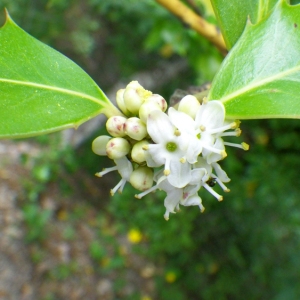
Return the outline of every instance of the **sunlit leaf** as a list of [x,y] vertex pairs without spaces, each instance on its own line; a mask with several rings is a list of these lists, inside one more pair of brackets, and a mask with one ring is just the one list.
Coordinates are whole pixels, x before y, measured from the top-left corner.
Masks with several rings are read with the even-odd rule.
[[235,46],[224,61],[220,70],[213,82],[208,98],[221,100],[224,104],[226,108],[226,113],[228,118],[250,119],[265,118],[300,118],[300,6],[290,6],[284,1],[280,1],[270,17],[255,25],[247,24],[245,31]]
[[30,36],[15,24],[8,15],[6,22],[0,30],[0,137],[12,138],[38,135],[70,127],[77,127],[84,122],[107,109],[114,109],[106,97],[96,84],[83,70],[70,60],[61,54]]
[[226,44],[229,50],[235,44],[241,35],[245,27],[247,20],[249,17],[253,25],[268,15],[271,10],[278,1],[279,0],[229,0],[211,0],[215,13],[217,19]]

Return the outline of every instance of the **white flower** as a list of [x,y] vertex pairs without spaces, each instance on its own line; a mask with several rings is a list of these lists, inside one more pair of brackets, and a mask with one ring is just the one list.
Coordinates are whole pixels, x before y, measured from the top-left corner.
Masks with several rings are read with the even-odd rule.
[[[226,157],[225,145],[229,146],[238,147],[248,151],[249,147],[246,143],[239,144],[223,142],[222,136],[236,136],[240,135],[241,131],[239,129],[240,121],[229,122],[225,120],[225,109],[223,104],[220,101],[214,100],[206,103],[203,103],[197,113],[195,120],[197,127],[201,129],[201,135],[200,139],[203,148],[202,152],[202,156],[206,159],[208,163],[216,162]],[[237,129],[232,132],[224,132],[230,129]]]
[[206,175],[207,171],[203,168],[201,169],[199,168],[191,171],[191,180],[189,184],[182,188],[175,187],[167,180],[167,176],[164,175],[162,171],[157,172],[154,177],[157,184],[144,192],[137,195],[136,194],[136,198],[141,198],[157,189],[159,189],[164,191],[168,194],[164,200],[164,205],[166,209],[164,217],[167,221],[170,213],[175,213],[175,209],[179,210],[179,204],[186,206],[190,206],[195,205],[199,206],[202,213],[204,210],[201,199],[198,195],[198,191],[201,187],[203,182],[202,177]]
[[113,160],[116,164],[116,166],[110,168],[106,168],[102,171],[95,174],[96,176],[101,177],[106,174],[112,171],[118,171],[122,178],[121,179],[119,183],[110,191],[111,195],[115,195],[116,191],[122,192],[123,189],[126,183],[126,182],[130,180],[130,175],[132,174],[133,170],[132,164],[130,162],[125,155],[124,157],[117,159]]
[[200,129],[196,125],[195,121],[190,116],[185,113],[177,111],[173,108],[169,108],[168,113],[171,122],[179,131],[180,135],[185,141],[185,148],[186,146],[184,158],[191,164],[197,162],[197,158],[202,150],[202,145],[199,138],[200,136]]
[[[206,174],[202,177],[200,185],[202,186],[215,197],[216,197],[218,201],[222,201],[224,197],[220,195],[212,189],[213,186],[217,183],[218,183],[225,193],[231,191],[223,184],[230,181],[226,173],[220,166],[218,163],[214,163],[210,164],[202,157],[199,157],[197,163],[193,165],[193,171],[200,170],[205,170]],[[213,169],[215,170],[216,174],[213,173]]]
[[154,143],[155,144],[150,144],[145,147],[149,154],[146,159],[148,167],[158,167],[164,165],[164,175],[168,176],[168,181],[175,187],[180,188],[186,185],[190,179],[190,172],[191,166],[185,161],[186,151],[189,141],[187,136],[180,134],[175,126],[171,122],[168,115],[158,110],[154,110],[149,115],[147,122],[147,126],[148,132]]
[[[217,162],[227,156],[224,146],[231,146],[248,150],[249,146],[245,143],[238,144],[226,142],[222,139],[227,136],[238,136],[242,133],[239,127],[240,121],[231,121],[225,120],[225,109],[223,103],[215,100],[209,101],[203,99],[202,104],[192,95],[185,96],[179,103],[177,109],[171,107],[166,114],[167,102],[159,95],[153,94],[134,81],[129,84],[125,89],[117,91],[117,102],[126,117],[111,117],[107,123],[107,129],[114,137],[102,136],[95,139],[92,145],[93,151],[99,155],[105,155],[114,160],[116,166],[95,174],[100,177],[111,171],[118,171],[122,178],[118,184],[110,191],[112,195],[117,191],[122,191],[127,181],[135,188],[144,191],[135,196],[140,199],[147,194],[158,189],[167,192],[164,200],[165,212],[164,217],[168,221],[170,213],[174,213],[181,206],[199,206],[200,210],[204,211],[202,200],[198,194],[202,187],[214,196],[218,201],[222,201],[224,197],[213,189],[217,183],[225,193],[230,191],[225,184],[231,180]],[[152,186],[154,180],[156,184]],[[132,164],[134,163],[135,171]]]

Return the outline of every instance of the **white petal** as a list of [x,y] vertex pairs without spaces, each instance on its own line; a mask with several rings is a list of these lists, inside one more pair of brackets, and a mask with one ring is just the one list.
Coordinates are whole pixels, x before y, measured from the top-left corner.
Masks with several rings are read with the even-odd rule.
[[[211,151],[211,152],[206,158],[208,163],[210,164],[218,161],[224,158],[222,155]],[[222,138],[217,138],[213,147],[218,150],[225,150],[224,142],[223,142]]]
[[172,190],[167,193],[167,196],[164,201],[164,205],[168,213],[169,212],[174,213],[174,210],[180,201],[182,196],[182,189],[173,188]]
[[196,185],[187,185],[183,190],[183,194],[182,199],[183,199],[182,201],[187,199],[198,192],[200,190],[201,186],[201,182],[197,182],[199,183]]
[[177,110],[172,107],[170,107],[168,111],[169,118],[173,125],[181,131],[189,132],[193,132],[195,130],[196,124],[194,120],[188,115],[182,112],[177,111]]
[[194,169],[202,168],[206,169],[206,170],[209,175],[209,177],[212,172],[212,167],[211,165],[207,163],[206,159],[205,159],[202,157],[198,157],[197,163],[193,165],[194,167]]
[[186,154],[186,158],[189,163],[192,164],[197,162],[197,159],[199,155],[202,151],[202,145],[199,139],[195,137],[194,139],[192,138],[190,138],[189,143]]
[[188,163],[182,163],[179,161],[174,160],[170,162],[170,173],[167,177],[168,180],[170,184],[177,188],[181,188],[185,186],[190,182],[191,178],[191,165]]
[[117,166],[118,170],[118,171],[123,179],[127,179],[125,180],[129,181],[130,176],[133,170],[132,164],[130,162],[126,157],[122,157],[122,158],[114,160]]
[[185,206],[202,206],[202,201],[200,197],[199,198],[198,194],[195,194],[191,196],[184,201],[182,201],[179,203]]
[[150,157],[146,157],[147,163],[149,162],[150,165],[147,166],[151,167],[155,167],[155,165],[152,165],[151,163],[151,161],[155,162],[156,166],[159,166],[163,165],[165,163],[166,157],[168,154],[165,148],[164,149],[164,145],[158,144],[151,144],[149,145],[148,146],[148,150],[146,150],[151,158],[150,160]]
[[220,127],[223,125],[225,117],[225,110],[224,105],[219,101],[215,100],[213,101],[209,101],[208,103],[201,106],[196,116],[196,122],[198,126],[204,125],[203,126],[207,129],[211,129]]
[[200,141],[202,145],[203,149],[202,150],[202,154],[205,158],[209,153],[210,155],[210,150],[206,149],[205,146],[211,147],[215,143],[215,139],[213,135],[212,135],[208,133],[204,132],[200,134],[202,135],[201,136]]
[[197,185],[202,181],[203,177],[207,174],[207,170],[204,168],[196,168],[198,169],[193,169],[191,172],[191,179],[189,183],[189,185]]
[[227,175],[226,173],[221,167],[218,163],[213,163],[212,165],[215,171],[218,178],[223,182],[225,182],[225,183],[230,181],[230,179]]
[[148,118],[147,121],[147,130],[152,139],[156,144],[163,143],[173,138],[174,136],[174,127],[166,114],[161,111],[157,110],[155,110],[150,113]]

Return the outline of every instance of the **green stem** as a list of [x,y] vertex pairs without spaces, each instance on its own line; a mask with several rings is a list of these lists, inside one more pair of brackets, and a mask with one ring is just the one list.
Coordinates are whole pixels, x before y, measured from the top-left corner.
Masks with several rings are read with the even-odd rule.
[[107,106],[105,107],[103,107],[102,113],[108,118],[115,116],[124,116],[124,115],[113,103],[109,101],[108,103],[107,101]]

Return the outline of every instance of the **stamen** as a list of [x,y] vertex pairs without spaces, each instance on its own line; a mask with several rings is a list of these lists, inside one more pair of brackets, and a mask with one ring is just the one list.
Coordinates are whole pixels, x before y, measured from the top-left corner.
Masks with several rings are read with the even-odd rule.
[[210,187],[205,183],[204,182],[203,187],[215,197],[216,197],[218,201],[222,201],[223,200],[223,196],[220,195],[216,192]]
[[170,173],[170,159],[166,159],[164,173],[165,176],[168,176]]
[[215,176],[214,178],[223,190],[225,192],[230,192],[230,188],[229,190],[219,178]]
[[224,132],[219,136],[238,136],[236,137],[240,136],[242,131],[238,128],[239,129],[235,129],[235,131],[225,132]]
[[199,127],[202,132],[206,130],[206,127],[204,125],[200,125],[200,127]]
[[246,151],[249,150],[249,146],[248,144],[243,142],[244,143],[239,144],[235,143],[224,142],[224,146],[225,145],[238,148],[242,149]]
[[106,174],[112,171],[114,171],[118,170],[117,167],[118,166],[113,166],[115,167],[105,168],[100,172],[96,173],[95,176],[100,177],[101,177]]
[[[224,158],[228,155],[227,154],[225,150],[223,150],[217,149],[211,146],[204,145],[203,148],[204,148],[210,151],[221,155],[223,159]],[[224,143],[225,145],[225,142]]]
[[236,123],[234,122],[232,123],[231,123],[227,125],[217,128],[209,130],[208,132],[211,134],[222,132],[230,129],[235,129]]
[[208,102],[208,101],[207,97],[203,97],[202,102],[202,104],[207,104]]
[[140,199],[146,195],[157,189],[158,189],[158,185],[155,185],[153,186],[149,189],[139,194],[137,194],[136,193],[135,198]]
[[125,187],[124,186],[126,182],[126,181],[125,179],[121,179],[119,183],[112,189],[110,191],[111,196],[113,196],[119,188]]
[[186,159],[187,158],[184,157],[180,158],[180,162],[183,163],[187,162],[186,161]]
[[143,146],[142,147],[143,150],[148,150],[149,149],[149,145],[145,145]]

